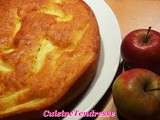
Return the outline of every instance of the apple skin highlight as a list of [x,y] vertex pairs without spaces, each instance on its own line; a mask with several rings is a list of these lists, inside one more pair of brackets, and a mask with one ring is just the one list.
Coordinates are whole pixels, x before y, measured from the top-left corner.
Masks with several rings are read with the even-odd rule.
[[119,114],[123,117],[128,120],[143,120],[141,119],[149,120],[160,120],[160,76],[148,70],[142,69],[140,69],[136,68],[138,69],[133,69],[123,73],[116,79],[113,85],[112,90],[114,101],[116,106],[117,106]]

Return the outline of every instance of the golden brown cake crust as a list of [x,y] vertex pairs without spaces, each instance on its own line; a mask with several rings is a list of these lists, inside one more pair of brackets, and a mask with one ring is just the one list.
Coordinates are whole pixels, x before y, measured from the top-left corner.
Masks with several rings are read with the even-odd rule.
[[54,104],[58,102],[67,92],[88,68],[97,60],[99,53],[99,33],[96,20],[90,8],[81,0],[0,0],[0,74],[0,118],[34,110],[39,110]]

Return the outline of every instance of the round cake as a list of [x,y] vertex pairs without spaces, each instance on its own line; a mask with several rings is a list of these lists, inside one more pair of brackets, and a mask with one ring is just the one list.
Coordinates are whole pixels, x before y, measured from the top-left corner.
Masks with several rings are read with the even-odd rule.
[[[83,91],[92,79],[95,72],[98,59],[100,46],[99,44],[100,40],[97,22],[91,9],[85,4],[83,0],[0,0],[0,72],[0,118],[5,119],[5,118],[30,112],[42,110],[51,106],[54,108],[61,107],[65,100],[67,104],[71,101]],[[72,92],[74,88],[74,92]]]

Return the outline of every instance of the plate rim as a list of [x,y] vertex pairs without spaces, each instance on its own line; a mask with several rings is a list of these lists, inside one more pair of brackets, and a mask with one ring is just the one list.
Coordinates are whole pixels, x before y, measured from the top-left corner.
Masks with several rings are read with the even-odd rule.
[[[120,61],[120,46],[122,41],[121,36],[120,28],[117,20],[115,15],[112,10],[107,3],[103,0],[84,0],[85,3],[91,8],[95,15],[97,20],[100,32],[101,40],[101,53],[99,62],[98,69],[97,73],[94,79],[83,98],[73,109],[71,112],[78,110],[78,111],[85,112],[90,111],[101,99],[109,88],[117,71]],[[65,120],[77,120],[82,118],[82,116],[69,116],[65,118],[63,119]],[[107,41],[111,39],[113,39],[109,42]],[[106,28],[103,27],[107,26],[106,27]],[[110,60],[110,61],[107,60],[111,59]],[[99,86],[100,84],[101,86],[101,87]],[[107,48],[109,47],[110,49]],[[95,96],[96,93],[96,98]],[[97,91],[98,89],[98,93]]]

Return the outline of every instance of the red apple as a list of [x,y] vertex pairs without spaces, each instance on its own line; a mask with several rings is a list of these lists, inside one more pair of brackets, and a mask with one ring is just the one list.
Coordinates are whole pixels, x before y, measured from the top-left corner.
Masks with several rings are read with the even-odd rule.
[[130,70],[121,74],[115,81],[112,89],[114,101],[116,106],[117,106],[118,112],[119,112],[121,116],[128,120],[160,120],[160,76],[148,70],[142,69],[134,69]]
[[140,67],[147,68],[151,70],[158,70],[160,67],[160,33],[154,30],[151,30],[151,26],[148,30],[146,29],[141,29],[130,32],[124,39],[122,43],[121,50],[122,56],[123,58],[126,62],[134,67]]

